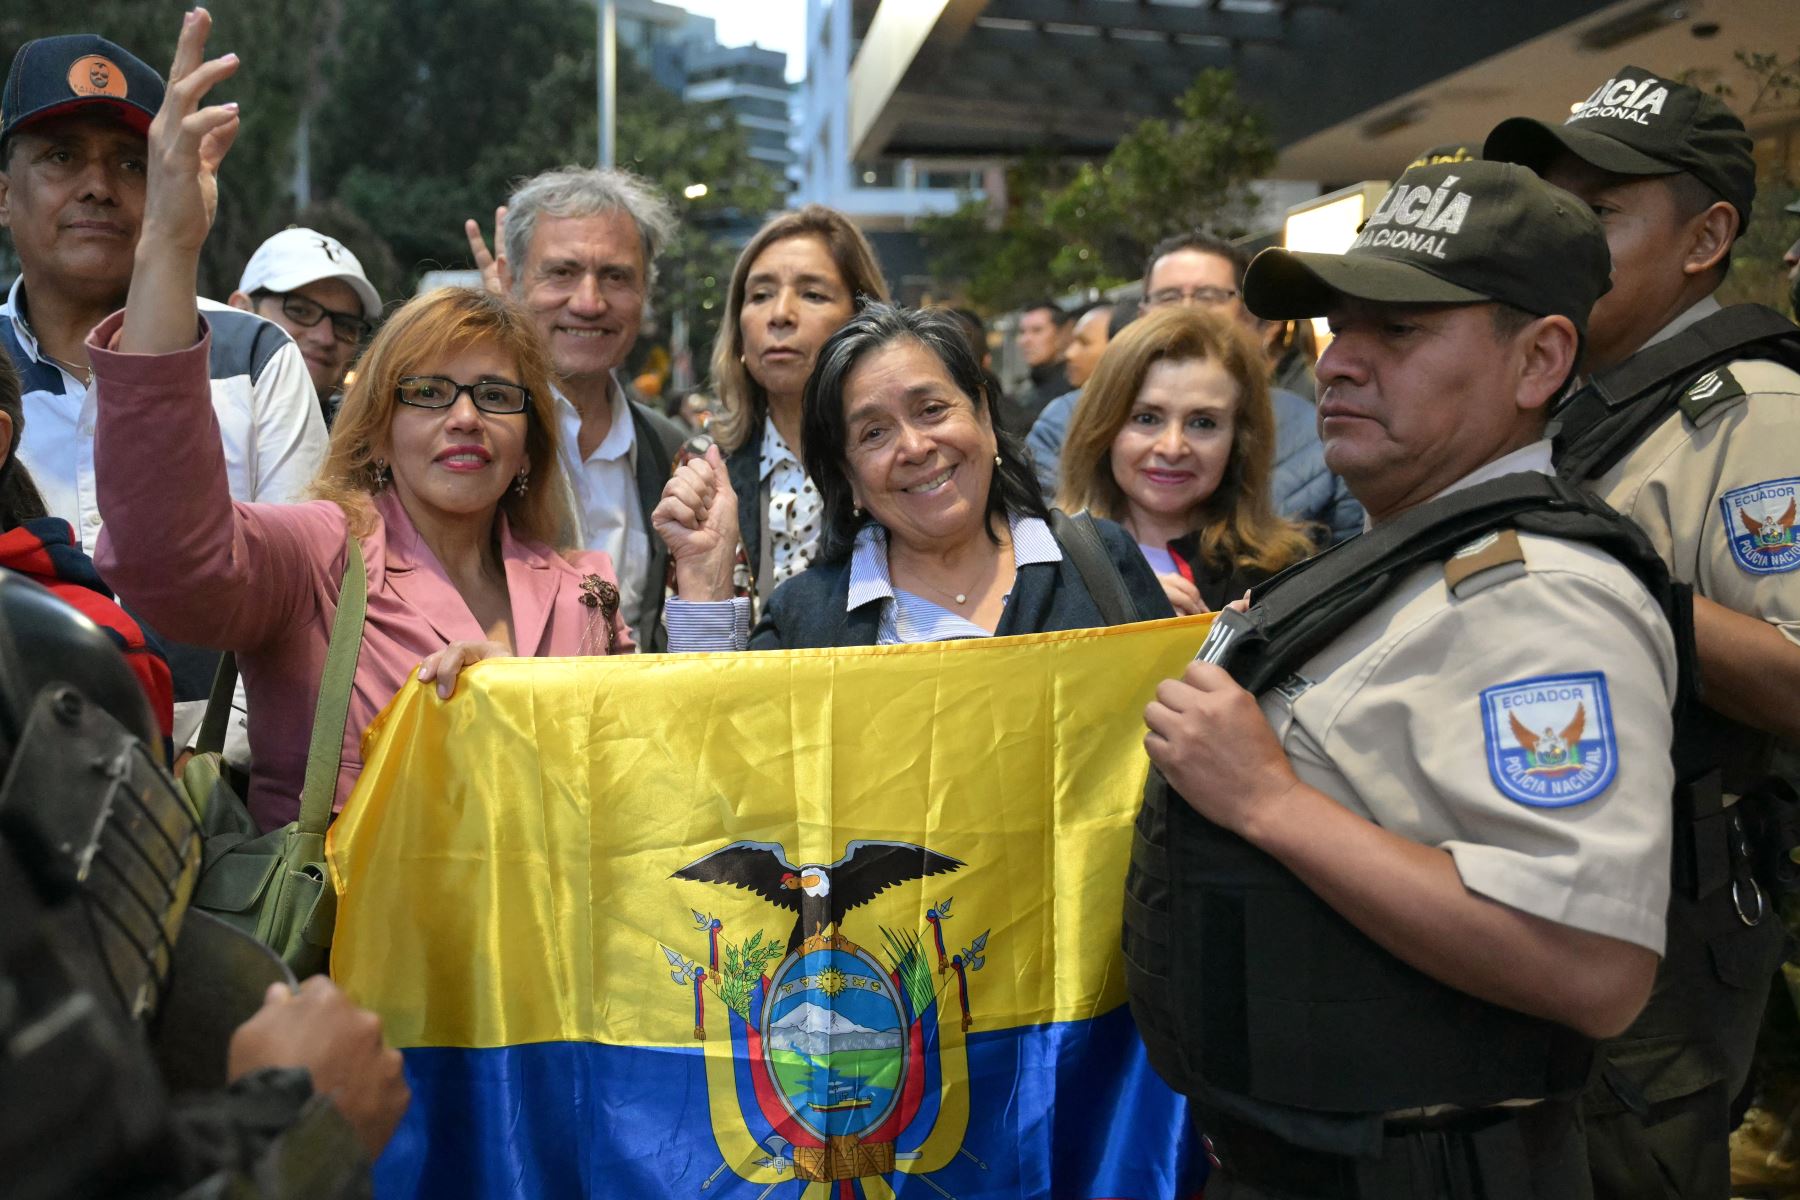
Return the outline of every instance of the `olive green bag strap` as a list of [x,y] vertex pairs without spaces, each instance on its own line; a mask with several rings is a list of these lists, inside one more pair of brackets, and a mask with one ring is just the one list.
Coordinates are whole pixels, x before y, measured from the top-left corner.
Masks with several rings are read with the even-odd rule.
[[210,691],[208,700],[193,748],[196,754],[222,753],[233,703],[237,677],[235,655],[228,651],[221,656]]
[[348,537],[348,556],[317,699],[300,807],[297,832],[323,834],[329,822],[337,786],[350,697],[364,633],[367,595],[366,567],[357,537]]

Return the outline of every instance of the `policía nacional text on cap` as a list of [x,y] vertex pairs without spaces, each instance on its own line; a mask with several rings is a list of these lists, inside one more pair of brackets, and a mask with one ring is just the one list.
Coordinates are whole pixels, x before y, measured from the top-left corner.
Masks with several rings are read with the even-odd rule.
[[1280,321],[1324,315],[1344,296],[1383,303],[1460,304],[1496,301],[1537,315],[1563,314],[1583,330],[1594,301],[1609,289],[1611,262],[1602,228],[1588,206],[1519,165],[1476,160],[1415,167],[1405,172],[1379,203],[1350,248],[1340,255],[1269,249],[1256,256],[1245,276],[1243,291],[1246,306],[1259,317]]

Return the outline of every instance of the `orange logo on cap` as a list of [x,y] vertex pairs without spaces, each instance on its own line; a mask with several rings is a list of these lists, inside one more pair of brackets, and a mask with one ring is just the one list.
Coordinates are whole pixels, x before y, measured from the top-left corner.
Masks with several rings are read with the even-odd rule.
[[127,86],[123,71],[109,59],[100,55],[87,55],[72,64],[67,77],[68,85],[77,96],[105,96],[123,99],[127,94]]

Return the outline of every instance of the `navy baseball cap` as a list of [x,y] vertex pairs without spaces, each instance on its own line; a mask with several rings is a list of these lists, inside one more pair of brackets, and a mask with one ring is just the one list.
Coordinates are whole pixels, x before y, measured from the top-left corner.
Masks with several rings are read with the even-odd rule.
[[1503,121],[1488,135],[1483,156],[1493,160],[1519,163],[1541,172],[1560,153],[1565,151],[1601,170],[1617,175],[1646,177],[1688,172],[1740,212],[1740,229],[1749,225],[1756,188],[1753,143],[1742,121],[1720,98],[1633,65],[1618,70],[1575,107],[1563,125],[1553,125],[1520,116]]
[[1243,299],[1252,314],[1271,321],[1324,316],[1343,295],[1387,304],[1468,304],[1495,300],[1537,315],[1564,315],[1585,331],[1592,304],[1610,288],[1611,261],[1603,230],[1588,206],[1520,165],[1470,160],[1407,169],[1376,208],[1349,249],[1341,254],[1265,249],[1252,261],[1243,281]]
[[144,62],[107,39],[89,33],[41,38],[26,43],[18,49],[0,94],[0,152],[15,132],[36,121],[79,110],[109,115],[135,132],[145,135],[164,97],[164,80]]

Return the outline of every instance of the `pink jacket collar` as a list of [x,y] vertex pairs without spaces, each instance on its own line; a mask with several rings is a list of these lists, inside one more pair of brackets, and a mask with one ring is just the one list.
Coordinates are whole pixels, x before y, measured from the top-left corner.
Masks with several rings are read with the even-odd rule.
[[[371,593],[386,585],[412,605],[446,642],[489,640],[439,562],[420,536],[398,497],[389,490],[373,497],[380,524],[363,542],[366,560],[371,563],[369,586]],[[563,569],[574,570],[540,546],[514,538],[504,514],[498,514],[501,555],[511,599],[515,653],[530,657],[544,652],[545,635]]]

